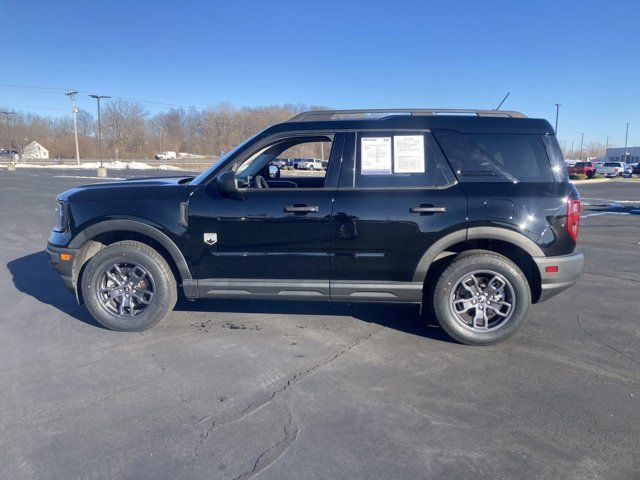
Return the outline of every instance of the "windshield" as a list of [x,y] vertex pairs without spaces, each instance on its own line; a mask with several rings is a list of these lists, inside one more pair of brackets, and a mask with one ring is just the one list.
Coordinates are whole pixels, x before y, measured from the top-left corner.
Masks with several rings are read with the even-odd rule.
[[193,184],[199,184],[207,178],[211,174],[215,171],[222,165],[230,158],[260,135],[260,132],[250,137],[223,156],[212,164],[209,168],[202,172],[197,176],[189,183]]

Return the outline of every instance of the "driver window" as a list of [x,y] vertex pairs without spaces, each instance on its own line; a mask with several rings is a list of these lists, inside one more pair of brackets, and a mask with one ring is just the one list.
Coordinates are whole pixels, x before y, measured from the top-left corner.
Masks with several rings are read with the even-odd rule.
[[236,170],[236,174],[240,188],[256,189],[265,188],[323,188],[334,137],[330,135],[317,137],[306,137],[281,140],[262,149],[240,163]]

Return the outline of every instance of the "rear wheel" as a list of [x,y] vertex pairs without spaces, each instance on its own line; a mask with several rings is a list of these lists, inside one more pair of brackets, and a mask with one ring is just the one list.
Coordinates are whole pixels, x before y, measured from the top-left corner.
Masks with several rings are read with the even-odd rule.
[[163,257],[155,250],[143,243],[132,241],[123,241],[112,244],[99,252],[89,261],[82,277],[81,287],[86,306],[94,318],[107,328],[122,331],[139,331],[147,329],[161,321],[173,308],[177,300],[177,285],[171,269]]
[[525,276],[517,265],[505,257],[491,252],[461,255],[446,268],[437,281],[433,294],[433,307],[436,317],[445,331],[453,338],[462,343],[472,345],[486,345],[501,342],[516,332],[525,321],[531,301],[531,292]]

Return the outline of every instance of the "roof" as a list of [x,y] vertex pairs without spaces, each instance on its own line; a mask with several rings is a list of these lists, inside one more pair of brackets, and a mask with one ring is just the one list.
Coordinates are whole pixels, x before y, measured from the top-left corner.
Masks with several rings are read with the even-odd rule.
[[[509,133],[532,134],[556,134],[547,120],[528,118],[519,112],[488,110],[430,109],[368,109],[366,110],[338,110],[305,112],[292,118],[286,122],[275,125],[267,129],[264,133],[275,133],[295,130],[300,131],[328,130],[343,129],[409,130],[416,129],[448,129],[466,133]],[[362,114],[369,115],[373,113],[383,113],[388,114],[377,118],[343,118],[348,115]]]
[[47,151],[49,150],[37,142],[35,141],[33,141],[24,147],[24,150],[35,148],[39,147],[39,148],[43,150]]

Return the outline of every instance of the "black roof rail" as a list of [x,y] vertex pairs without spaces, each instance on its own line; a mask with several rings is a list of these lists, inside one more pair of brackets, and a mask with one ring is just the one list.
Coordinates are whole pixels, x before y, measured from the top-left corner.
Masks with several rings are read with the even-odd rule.
[[398,108],[396,109],[364,109],[342,110],[316,110],[303,112],[286,121],[289,122],[325,121],[334,119],[336,115],[353,115],[362,114],[389,113],[385,117],[391,116],[394,114],[408,114],[412,116],[422,116],[446,114],[463,115],[474,115],[480,117],[496,117],[519,118],[527,118],[526,115],[516,111],[496,110],[460,109],[408,109]]

